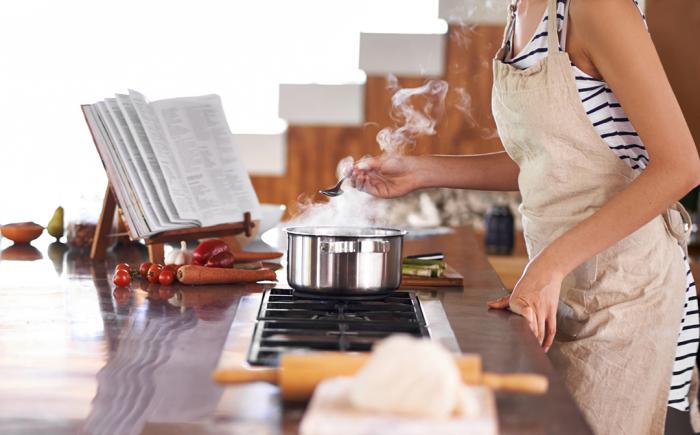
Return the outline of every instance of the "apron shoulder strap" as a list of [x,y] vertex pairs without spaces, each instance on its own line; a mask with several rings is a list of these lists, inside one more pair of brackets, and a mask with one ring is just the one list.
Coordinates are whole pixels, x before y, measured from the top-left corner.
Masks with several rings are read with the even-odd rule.
[[567,36],[569,17],[569,8],[572,0],[566,0],[565,5],[563,25],[560,43],[560,45],[563,51],[566,51],[567,40]]
[[559,51],[558,23],[557,12],[557,0],[548,0],[548,22],[547,26],[548,36],[547,34],[548,52],[549,54],[556,53]]
[[519,0],[511,0],[508,9],[508,14],[507,21],[504,32],[503,41],[501,45],[501,49],[502,53],[501,60],[504,61],[507,59],[512,50],[512,43],[515,25],[515,22]]

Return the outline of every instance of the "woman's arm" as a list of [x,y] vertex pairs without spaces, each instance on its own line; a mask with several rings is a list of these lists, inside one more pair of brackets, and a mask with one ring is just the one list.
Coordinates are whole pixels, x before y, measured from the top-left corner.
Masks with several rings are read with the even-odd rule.
[[476,190],[503,191],[518,191],[518,183],[519,167],[504,151],[486,154],[457,156],[446,156],[442,155],[424,156],[425,166],[429,175],[425,177],[423,183],[424,187],[443,187]]
[[478,190],[517,191],[519,168],[504,151],[487,154],[463,156],[399,156],[385,155],[364,159],[355,163],[346,173],[356,187],[373,195],[386,198],[401,196],[417,189],[435,187],[446,187]]
[[[529,265],[514,291],[510,301],[499,300],[491,306],[499,309],[510,304],[517,311],[524,311],[535,333],[547,349],[552,342],[555,329],[556,306],[562,278],[583,262],[627,236],[661,213],[700,182],[700,161],[697,150],[649,35],[632,0],[573,0],[570,12],[571,20],[579,35],[585,35],[581,42],[587,55],[617,96],[644,143],[650,158],[648,166],[627,188],[615,196],[599,210],[547,246]],[[682,46],[687,41],[679,41]]]

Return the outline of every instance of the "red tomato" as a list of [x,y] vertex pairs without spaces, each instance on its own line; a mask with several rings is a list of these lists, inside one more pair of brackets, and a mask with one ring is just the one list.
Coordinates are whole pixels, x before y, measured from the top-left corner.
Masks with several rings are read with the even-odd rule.
[[160,284],[163,285],[169,285],[173,283],[175,279],[175,275],[172,269],[165,267],[160,273],[158,279]]
[[145,262],[141,264],[139,268],[139,274],[140,274],[142,278],[147,279],[147,274],[149,269],[152,265],[152,263],[150,262]]
[[115,270],[125,270],[130,271],[131,269],[130,265],[126,263],[121,263],[116,265]]
[[117,269],[113,277],[113,283],[118,287],[125,287],[131,284],[131,276],[128,270],[121,269]]
[[155,284],[159,282],[159,275],[163,269],[163,266],[159,264],[152,264],[148,270],[147,274],[147,278],[150,283],[154,283]]
[[175,264],[169,264],[165,265],[165,268],[174,271],[172,272],[177,272],[179,266]]
[[113,294],[116,302],[121,305],[126,303],[130,300],[131,293],[128,288],[124,287],[117,287],[116,289],[115,287]]

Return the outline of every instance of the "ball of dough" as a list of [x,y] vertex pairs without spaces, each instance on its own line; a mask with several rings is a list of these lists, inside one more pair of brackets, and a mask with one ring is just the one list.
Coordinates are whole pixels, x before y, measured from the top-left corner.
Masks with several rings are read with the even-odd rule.
[[408,336],[396,335],[376,344],[369,360],[356,375],[350,390],[350,400],[354,408],[367,411],[395,413],[434,418],[450,418],[460,405],[462,387],[461,376],[453,356],[440,345],[427,339],[418,339]]

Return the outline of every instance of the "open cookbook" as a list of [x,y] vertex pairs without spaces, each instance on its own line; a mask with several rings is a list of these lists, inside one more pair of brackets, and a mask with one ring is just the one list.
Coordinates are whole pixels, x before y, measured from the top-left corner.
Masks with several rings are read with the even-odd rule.
[[128,94],[118,94],[111,98],[81,107],[99,154],[105,167],[113,192],[122,210],[132,239],[143,238],[163,231],[238,222],[242,221],[244,212],[250,212],[254,220],[260,216],[259,203],[227,123],[219,95],[210,95],[169,99],[150,102],[139,92],[129,90]]

